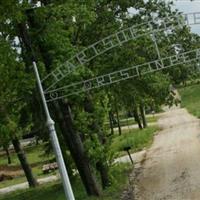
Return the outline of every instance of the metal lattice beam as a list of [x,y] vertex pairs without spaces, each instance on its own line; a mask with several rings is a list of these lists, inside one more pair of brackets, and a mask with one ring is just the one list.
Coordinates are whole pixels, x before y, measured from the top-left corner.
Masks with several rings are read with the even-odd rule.
[[[182,27],[184,25],[189,25],[200,24],[200,12],[196,13],[183,14],[183,17],[177,16],[175,22],[176,24],[167,17],[162,19],[156,18],[152,21],[145,22],[141,24],[124,29],[105,38],[95,43],[84,49],[75,55],[59,67],[54,70],[43,79],[42,82],[44,85],[46,82],[50,85],[44,90],[47,91],[52,88],[65,77],[77,68],[78,66],[83,65],[100,55],[101,55],[111,49],[121,45],[131,40],[133,40],[143,36],[158,32],[163,31],[171,30],[178,27]],[[155,25],[153,30],[151,25]],[[157,28],[155,26],[156,24]]]
[[179,65],[180,64],[186,64],[200,59],[200,49],[196,49],[194,50],[188,51],[183,53],[174,55],[169,57],[162,58],[154,61],[131,67],[115,71],[115,72],[110,73],[95,77],[90,79],[75,83],[56,89],[46,92],[45,93],[45,97],[46,95],[47,102],[53,101],[67,97],[72,95],[76,95],[80,93],[88,91],[115,83],[132,78],[158,71],[175,66]]

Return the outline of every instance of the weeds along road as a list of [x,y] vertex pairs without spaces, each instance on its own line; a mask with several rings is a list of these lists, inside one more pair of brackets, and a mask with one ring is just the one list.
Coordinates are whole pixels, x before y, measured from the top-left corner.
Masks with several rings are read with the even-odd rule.
[[157,121],[162,129],[155,137],[153,144],[149,150],[147,151],[146,158],[142,164],[136,177],[135,194],[135,199],[138,200],[200,200],[200,121],[191,115],[184,109],[177,108],[168,111]]

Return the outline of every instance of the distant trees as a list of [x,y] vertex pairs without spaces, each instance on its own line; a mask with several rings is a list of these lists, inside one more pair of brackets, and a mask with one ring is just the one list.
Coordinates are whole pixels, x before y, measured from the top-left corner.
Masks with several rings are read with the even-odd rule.
[[11,141],[13,145],[26,176],[30,186],[34,187],[38,184],[32,173],[31,168],[26,158],[25,152],[23,150],[20,144],[19,139],[23,134],[28,132],[32,125],[31,118],[30,114],[25,120],[26,109],[28,108],[26,100],[27,92],[31,87],[30,85],[31,81],[30,77],[24,73],[24,68],[23,63],[17,61],[17,55],[15,51],[11,48],[11,44],[4,38],[0,35],[0,73],[2,78],[0,80],[1,89],[0,100],[0,118],[1,122],[0,127],[0,133],[1,143],[5,149],[7,153],[8,158],[8,162],[11,162],[8,150],[8,146]]

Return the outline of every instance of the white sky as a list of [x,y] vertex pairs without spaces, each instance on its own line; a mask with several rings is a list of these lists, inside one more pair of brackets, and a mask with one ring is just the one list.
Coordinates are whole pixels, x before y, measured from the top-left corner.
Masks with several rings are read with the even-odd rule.
[[[200,0],[191,0],[193,1],[187,0],[173,0],[174,4],[174,8],[180,10],[178,11],[185,13],[183,14],[195,12],[200,12]],[[199,34],[200,36],[200,23],[199,25],[195,25],[191,26],[193,32]],[[136,12],[136,10],[132,8],[131,7],[129,11],[130,13],[131,14],[132,14]],[[167,2],[172,0],[165,0]],[[147,1],[149,0],[144,0]]]
[[[194,1],[186,0],[174,0],[175,8],[184,13],[200,12],[200,0],[192,0]],[[199,34],[200,36],[200,25],[193,25],[192,27],[192,31]]]

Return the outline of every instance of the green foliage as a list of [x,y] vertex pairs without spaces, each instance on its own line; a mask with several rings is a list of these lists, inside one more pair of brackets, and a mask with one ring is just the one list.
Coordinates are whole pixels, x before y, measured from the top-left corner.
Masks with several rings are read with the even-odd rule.
[[[46,163],[52,162],[50,161],[54,159],[54,156],[51,154],[47,156],[47,155],[43,153],[44,145],[43,143],[42,145],[32,146],[28,146],[25,148],[23,149],[26,151],[26,155],[33,172],[37,177],[37,178],[41,178],[47,176],[49,176],[49,174],[44,175],[42,171],[42,166]],[[9,171],[13,171],[13,169],[20,170],[21,168],[20,163],[15,152],[11,151],[10,150],[11,161],[12,159],[12,164],[8,166],[7,165],[7,158],[5,154],[2,154],[0,157],[0,165],[3,169],[4,168]],[[16,177],[12,180],[10,180],[4,181],[0,183],[0,188],[1,188],[13,185],[20,183],[22,183],[26,181],[26,179],[23,173],[22,174]]]
[[[34,146],[28,146],[25,148],[26,154],[27,152],[27,157],[31,165],[32,164],[46,162],[47,162],[55,157],[51,154],[48,157],[47,155],[43,153],[44,144],[40,145]],[[19,167],[20,167],[20,165],[19,161],[15,152],[13,152],[12,151],[11,156],[13,163],[12,161],[12,166]],[[1,156],[0,165],[5,165],[7,164],[6,155],[3,155]]]
[[[122,164],[114,166],[111,169],[111,173],[115,180],[113,183],[112,187],[109,188],[105,190],[100,198],[91,197],[87,197],[86,193],[85,193],[81,183],[80,179],[76,179],[72,184],[73,189],[77,200],[108,200],[118,199],[122,192],[128,182],[128,175],[130,172],[131,166],[127,164]],[[65,199],[64,195],[64,191],[62,190],[62,186],[59,184],[54,184],[56,183],[52,184],[49,184],[36,189],[30,189],[26,191],[16,192],[12,194],[0,197],[0,200],[22,200],[26,199],[33,200],[41,200],[45,199],[52,200],[63,200]]]
[[181,106],[187,108],[188,111],[192,114],[199,118],[200,118],[200,95],[199,91],[200,89],[200,85],[198,84],[194,85],[193,85],[186,87],[182,88],[179,90],[181,97]]
[[0,128],[0,146],[3,146],[4,148],[8,148],[10,141],[9,133],[6,126],[5,125],[1,125]]
[[5,134],[7,138],[12,138],[13,134],[21,136],[24,132],[29,131],[32,124],[30,120],[31,116],[29,115],[25,117],[26,110],[27,106],[27,102],[24,101],[29,95],[30,90],[32,86],[32,77],[24,73],[25,68],[23,63],[17,61],[17,56],[15,51],[11,47],[7,41],[0,37],[0,73],[2,76],[0,83],[2,91],[0,95],[0,117],[1,121],[0,128],[6,131],[1,131],[0,134],[5,136]]
[[125,147],[131,147],[131,152],[133,152],[141,150],[145,147],[151,144],[154,134],[158,129],[158,127],[148,127],[148,128],[141,130],[137,129],[131,130],[129,133],[128,131],[123,133],[121,136],[114,136],[112,140],[112,142],[110,146],[110,150],[111,152],[115,152],[117,156],[125,153],[124,150]]

